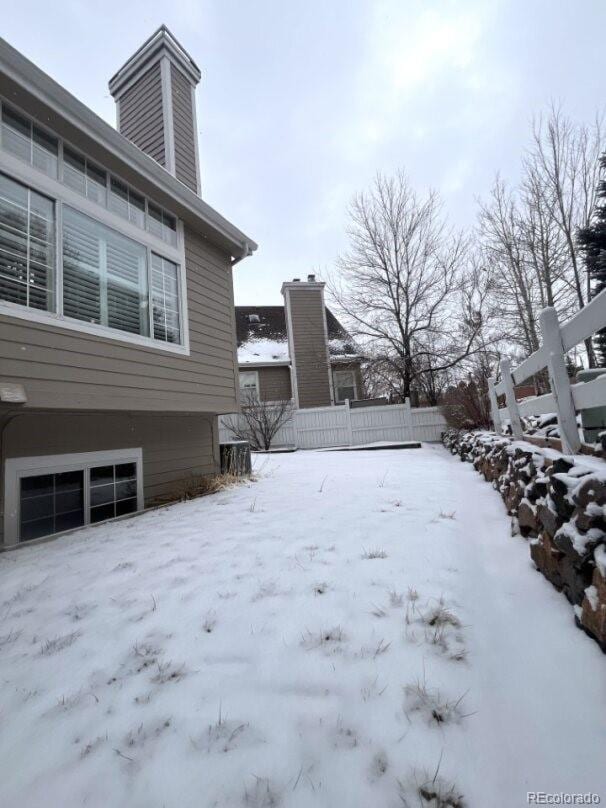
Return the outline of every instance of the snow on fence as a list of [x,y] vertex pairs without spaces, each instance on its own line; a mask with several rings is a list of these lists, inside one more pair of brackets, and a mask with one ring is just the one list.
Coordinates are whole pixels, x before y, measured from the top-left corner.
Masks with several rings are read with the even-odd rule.
[[[358,445],[383,441],[439,441],[446,427],[446,422],[438,407],[412,408],[408,400],[405,404],[354,408],[350,407],[348,402],[341,406],[336,406],[295,410],[291,418],[281,426],[272,443],[273,448],[289,446],[304,449],[326,448],[334,446]],[[220,437],[221,442],[232,440],[233,436],[227,425],[230,420],[239,416],[229,415],[219,417]]]
[[[579,451],[581,443],[575,415],[583,410],[606,405],[606,374],[591,381],[571,385],[565,362],[565,353],[606,326],[606,289],[568,321],[561,326],[555,308],[549,307],[543,309],[540,315],[541,332],[543,343],[540,348],[528,357],[515,369],[511,369],[509,360],[503,359],[500,364],[501,382],[492,379],[488,382],[493,422],[496,430],[500,431],[504,418],[509,418],[513,435],[517,439],[522,438],[523,433],[520,416],[537,415],[555,412],[557,416],[563,451],[574,454]],[[514,384],[519,384],[547,368],[551,389],[550,393],[516,402]],[[506,408],[498,408],[498,396],[505,396]]]

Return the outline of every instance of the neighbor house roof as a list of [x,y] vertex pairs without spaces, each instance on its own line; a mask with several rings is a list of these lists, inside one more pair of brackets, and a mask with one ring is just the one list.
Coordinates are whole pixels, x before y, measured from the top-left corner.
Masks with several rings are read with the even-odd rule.
[[[285,312],[284,306],[235,306],[236,326],[239,364],[283,364],[290,361]],[[361,356],[352,338],[330,310],[326,308],[329,353],[333,359],[353,359]]]
[[172,211],[239,258],[249,255],[258,247],[253,240],[237,228],[164,168],[91,110],[4,40],[0,37],[0,91],[16,102],[24,91],[40,108],[44,115],[41,121],[52,127],[52,121],[55,116],[62,119],[123,163],[157,191],[156,201],[165,204],[160,194],[170,197]]

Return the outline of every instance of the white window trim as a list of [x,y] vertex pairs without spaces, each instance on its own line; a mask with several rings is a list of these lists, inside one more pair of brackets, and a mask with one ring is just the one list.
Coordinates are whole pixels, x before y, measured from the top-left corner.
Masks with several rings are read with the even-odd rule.
[[255,379],[255,387],[257,399],[260,400],[260,393],[259,372],[256,370],[245,370],[239,369],[239,383],[240,395],[241,397],[247,393],[245,392],[253,388],[243,388],[240,382],[240,375],[245,373],[254,375]]
[[[0,171],[9,177],[50,198],[55,202],[56,239],[55,260],[55,284],[54,295],[56,312],[43,311],[0,300],[0,314],[98,336],[129,344],[148,347],[155,350],[190,356],[187,298],[187,283],[184,240],[184,228],[181,220],[177,219],[177,249],[147,231],[139,228],[122,218],[16,158],[0,150]],[[182,344],[176,345],[157,340],[152,337],[127,333],[101,325],[88,323],[63,316],[62,310],[63,298],[62,293],[62,205],[67,205],[77,211],[146,247],[148,260],[148,273],[150,273],[151,251],[177,264],[180,277],[180,299],[182,315],[181,332]]]
[[338,383],[338,375],[348,373],[352,375],[354,392],[354,400],[358,400],[358,393],[356,377],[355,371],[351,369],[344,369],[340,370],[333,370],[332,374],[334,386],[335,403],[340,404],[344,403],[347,399],[342,399],[338,397],[339,384]]
[[[20,505],[20,480],[25,477],[74,471],[84,471],[84,523],[81,527],[39,538],[46,539],[50,536],[57,536],[87,527],[90,523],[90,469],[97,466],[132,462],[136,463],[137,473],[137,511],[142,510],[144,505],[142,453],[142,448],[125,449],[56,455],[48,455],[28,457],[8,458],[5,463],[4,534],[4,542],[7,547],[19,544]],[[33,539],[22,544],[34,544],[38,539]]]

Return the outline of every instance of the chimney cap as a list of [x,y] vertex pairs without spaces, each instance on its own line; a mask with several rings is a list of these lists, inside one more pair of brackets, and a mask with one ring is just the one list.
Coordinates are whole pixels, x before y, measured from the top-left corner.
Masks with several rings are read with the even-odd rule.
[[316,277],[315,274],[308,274],[307,277],[307,281],[311,283],[313,283],[316,281]]
[[201,71],[193,59],[168,28],[163,23],[129,58],[110,80],[109,85],[110,94],[117,99],[127,88],[134,77],[142,74],[152,64],[156,61],[163,52],[170,56],[171,61],[178,65],[195,87],[201,79]]
[[300,278],[295,277],[292,282],[298,283],[299,281],[300,283]]

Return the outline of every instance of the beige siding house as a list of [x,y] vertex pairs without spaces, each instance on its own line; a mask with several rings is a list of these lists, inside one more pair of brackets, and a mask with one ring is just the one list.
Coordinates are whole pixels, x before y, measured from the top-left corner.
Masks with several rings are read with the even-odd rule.
[[297,408],[310,408],[336,405],[364,398],[361,370],[362,358],[352,338],[324,303],[324,283],[318,282],[312,274],[305,281],[295,280],[282,284],[283,306],[236,306],[236,319],[241,396],[244,403],[250,394],[265,402],[292,400]]
[[194,90],[201,77],[198,67],[164,26],[131,57],[109,83],[118,106],[118,130],[112,128],[9,45],[0,39],[0,504],[0,546],[11,546],[129,513],[179,491],[193,477],[219,470],[217,416],[238,407],[238,370],[236,361],[232,266],[257,248],[254,242],[201,199]]

